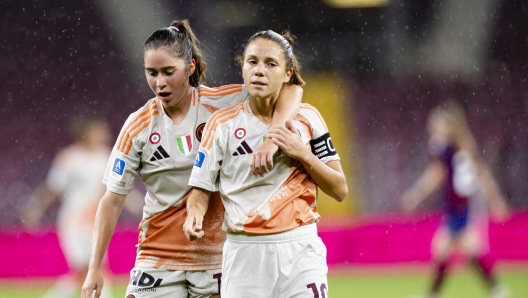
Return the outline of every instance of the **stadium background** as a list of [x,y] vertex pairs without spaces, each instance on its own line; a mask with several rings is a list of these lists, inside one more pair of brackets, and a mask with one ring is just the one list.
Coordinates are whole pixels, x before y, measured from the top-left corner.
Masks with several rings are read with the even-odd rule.
[[[206,49],[209,86],[241,82],[240,70],[233,59],[244,41],[257,30],[270,29],[277,31],[289,28],[298,38],[297,49],[306,81],[304,100],[316,106],[325,117],[346,171],[350,192],[346,201],[340,205],[322,196],[318,202],[323,219],[320,224],[321,235],[328,246],[332,297],[355,297],[351,293],[362,293],[356,297],[403,297],[408,294],[418,294],[428,286],[423,276],[430,258],[429,243],[439,218],[440,201],[436,198],[428,201],[414,216],[400,214],[398,195],[416,179],[427,161],[425,124],[429,109],[448,98],[460,99],[467,112],[470,126],[515,214],[510,221],[490,225],[492,254],[499,259],[499,273],[512,288],[514,297],[528,297],[528,286],[519,281],[528,279],[528,5],[524,0],[392,0],[222,1],[117,0],[53,1],[8,1],[1,1],[0,50],[2,54],[0,124],[2,143],[0,160],[0,292],[21,294],[28,285],[45,288],[47,281],[67,270],[54,233],[57,206],[49,211],[39,231],[25,231],[18,217],[33,190],[44,178],[55,152],[73,141],[69,127],[75,118],[98,116],[109,122],[115,139],[127,116],[152,96],[142,72],[142,44],[155,29],[166,26],[174,19],[188,19]],[[126,284],[126,270],[132,266],[137,218],[124,212],[109,252],[111,267],[117,279]],[[446,297],[485,297],[476,277],[463,270],[446,289]],[[476,294],[460,295],[468,286],[464,278],[474,285]]]

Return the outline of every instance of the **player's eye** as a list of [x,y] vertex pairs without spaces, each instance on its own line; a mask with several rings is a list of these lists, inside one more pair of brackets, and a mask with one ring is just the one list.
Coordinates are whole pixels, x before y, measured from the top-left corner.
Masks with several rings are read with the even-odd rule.
[[254,60],[249,60],[246,62],[252,65],[256,65],[258,63]]

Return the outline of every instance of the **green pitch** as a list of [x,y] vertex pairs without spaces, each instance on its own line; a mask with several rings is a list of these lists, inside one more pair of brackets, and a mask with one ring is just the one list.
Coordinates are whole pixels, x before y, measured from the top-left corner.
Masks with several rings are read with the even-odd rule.
[[[383,274],[374,274],[370,273],[365,275],[355,273],[337,276],[329,276],[329,298],[406,298],[419,297],[424,293],[429,284],[429,276],[425,273]],[[478,275],[470,270],[450,275],[447,280],[440,298],[485,298],[489,297]],[[38,281],[33,282],[29,280],[12,282],[5,280],[0,283],[0,298],[30,298],[41,297],[45,292],[49,284]],[[511,298],[528,298],[528,268],[525,270],[501,271],[500,278],[501,282],[508,287],[511,293]],[[114,297],[124,297],[126,285],[126,281],[122,281],[114,286]]]

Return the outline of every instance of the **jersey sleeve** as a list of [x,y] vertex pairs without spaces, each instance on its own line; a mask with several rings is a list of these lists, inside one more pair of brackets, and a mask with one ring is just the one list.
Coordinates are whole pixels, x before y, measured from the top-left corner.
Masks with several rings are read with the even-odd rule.
[[323,163],[327,163],[336,160],[341,160],[332,142],[332,140],[326,124],[324,120],[318,111],[318,110],[311,106],[305,105],[302,114],[307,118],[310,123],[312,138],[310,141],[310,145],[312,153],[320,159]]
[[140,149],[137,143],[138,138],[133,139],[130,148],[122,148],[121,144],[123,143],[122,137],[123,138],[127,137],[125,131],[132,118],[133,114],[127,120],[121,131],[117,141],[112,150],[110,158],[108,162],[103,180],[103,183],[107,185],[107,189],[117,194],[126,195],[130,192],[134,185],[135,179],[138,174],[141,162],[141,154]]
[[246,88],[243,84],[233,84],[229,85],[225,85],[220,87],[212,88],[203,85],[202,84],[198,90],[198,94],[200,98],[201,103],[213,106],[219,109],[222,109],[244,101],[249,98],[249,94]]
[[54,159],[51,165],[46,178],[46,183],[50,189],[56,193],[62,193],[66,187],[68,180],[68,170],[66,167],[67,162],[65,159],[65,154],[63,150],[62,152],[57,155]]
[[209,121],[204,130],[204,136],[210,135],[211,140],[205,139],[200,146],[196,156],[192,172],[189,181],[189,185],[214,192],[219,190],[219,181],[218,177],[221,165],[224,158],[225,145],[224,138],[219,131],[219,128]]

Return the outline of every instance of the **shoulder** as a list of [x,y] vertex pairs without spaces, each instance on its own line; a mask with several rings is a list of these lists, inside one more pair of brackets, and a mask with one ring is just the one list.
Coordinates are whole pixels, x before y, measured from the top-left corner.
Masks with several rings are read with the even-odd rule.
[[73,143],[62,149],[55,155],[54,162],[52,162],[56,165],[65,165],[67,164],[78,155],[82,150],[81,145],[77,144],[78,143]]
[[310,104],[302,103],[298,112],[297,117],[300,122],[311,127],[320,127],[325,130],[328,131],[327,125],[326,124],[322,116],[318,110],[318,109],[311,105]]
[[140,120],[140,118],[146,118],[144,117],[150,118],[155,115],[159,113],[161,108],[163,107],[158,107],[159,105],[159,101],[155,98],[153,98],[148,101],[141,107],[137,110],[129,115],[127,122]]
[[245,103],[239,103],[227,108],[221,109],[213,113],[207,122],[205,129],[205,135],[203,139],[202,144],[205,148],[210,148],[216,132],[219,128],[225,124],[235,120],[236,118],[244,112],[247,112],[247,108]]
[[230,85],[226,85],[218,87],[211,88],[204,85],[201,85],[197,88],[199,97],[219,97],[233,94],[238,93],[242,91],[242,84],[228,84]]
[[208,122],[209,124],[210,122],[212,126],[217,126],[221,124],[225,123],[234,119],[241,114],[241,112],[245,111],[245,104],[243,103],[239,103],[232,106],[215,111],[211,116]]
[[148,128],[152,124],[155,117],[162,112],[162,108],[157,99],[153,98],[154,99],[149,100],[146,104],[135,112],[130,115],[124,125],[119,136],[116,144],[116,148],[126,154],[128,154],[133,141],[139,135]]

